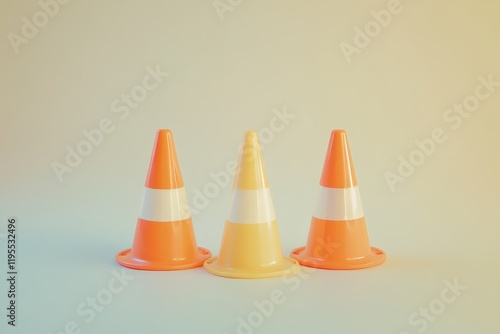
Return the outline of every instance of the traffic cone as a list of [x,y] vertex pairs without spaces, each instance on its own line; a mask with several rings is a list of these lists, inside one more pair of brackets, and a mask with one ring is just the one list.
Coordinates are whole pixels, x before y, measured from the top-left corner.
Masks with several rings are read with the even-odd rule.
[[239,159],[238,168],[234,179],[230,211],[226,221],[220,251],[218,257],[207,260],[204,265],[207,271],[216,275],[233,278],[262,278],[279,276],[292,273],[299,269],[298,263],[294,260],[283,256],[274,209],[256,132],[248,131],[245,136],[242,152]]
[[297,260],[301,265],[325,269],[361,269],[381,264],[385,261],[386,255],[382,250],[370,246],[358,185],[347,137],[345,130],[334,130],[332,132],[320,182],[320,199],[312,218],[309,234],[306,246],[295,249],[291,253],[291,257]]
[[172,132],[168,130],[159,130],[156,135],[156,139],[150,162],[148,174],[146,179],[142,210],[137,222],[132,248],[121,252],[116,255],[116,261],[123,266],[141,270],[178,270],[201,266],[205,260],[211,256],[210,251],[204,248],[197,247],[185,190],[174,144]]

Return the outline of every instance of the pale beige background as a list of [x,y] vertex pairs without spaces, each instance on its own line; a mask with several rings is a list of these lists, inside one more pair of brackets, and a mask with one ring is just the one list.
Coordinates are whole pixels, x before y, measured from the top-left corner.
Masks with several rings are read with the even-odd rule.
[[[22,34],[23,16],[32,21],[42,7],[35,1],[3,1],[0,5],[0,134],[0,207],[3,236],[7,216],[18,216],[20,227],[19,326],[12,330],[1,313],[1,333],[59,333],[69,321],[77,323],[82,333],[237,333],[238,316],[246,319],[255,309],[253,302],[268,298],[273,289],[281,289],[287,298],[254,333],[418,333],[423,327],[409,324],[409,316],[440,296],[445,279],[467,285],[466,290],[424,329],[425,333],[499,333],[498,306],[499,298],[499,158],[500,86],[456,130],[443,117],[449,108],[474,94],[480,76],[500,82],[500,3],[496,1],[453,1],[403,0],[387,26],[348,62],[339,47],[343,42],[354,45],[355,31],[375,20],[370,12],[388,9],[388,1],[221,1],[232,9],[219,16],[211,1],[69,1],[15,53],[8,34]],[[348,131],[372,244],[388,252],[385,265],[360,272],[312,272],[296,289],[280,279],[241,281],[214,277],[200,269],[171,273],[130,272],[136,278],[88,323],[74,309],[106,287],[115,269],[114,254],[131,244],[154,134],[158,128],[172,128],[190,201],[212,181],[210,174],[223,171],[227,163],[237,158],[237,147],[245,130],[269,128],[277,109],[296,116],[265,147],[263,152],[277,214],[283,248],[286,253],[305,242],[329,132],[340,127]],[[225,185],[207,206],[193,216],[198,243],[217,254],[231,188]],[[50,165],[55,161],[64,162],[67,146],[74,148],[85,138],[81,131],[96,128],[103,119],[111,119],[114,129],[61,183]],[[427,138],[439,127],[448,138],[392,192],[383,174],[397,171],[400,155],[407,159],[417,148],[415,141]],[[142,83],[147,66],[170,73],[124,120],[111,110],[113,101]],[[0,263],[4,269],[6,241],[2,241]],[[6,292],[5,280],[0,279],[1,296]]]

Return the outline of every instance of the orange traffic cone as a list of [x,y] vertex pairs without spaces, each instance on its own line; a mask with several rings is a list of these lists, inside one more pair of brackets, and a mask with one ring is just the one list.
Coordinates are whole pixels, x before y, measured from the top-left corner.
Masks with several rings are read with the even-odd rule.
[[320,198],[317,208],[312,217],[307,245],[296,249],[292,251],[291,257],[297,260],[301,265],[325,269],[360,269],[382,264],[387,257],[383,251],[370,245],[354,167],[346,134],[344,130],[334,130],[332,132],[320,182]]
[[256,132],[248,131],[245,136],[243,148],[239,161],[237,172],[234,180],[230,212],[225,224],[224,232],[218,258],[212,258],[206,261],[204,265],[207,271],[216,275],[234,278],[259,278],[272,277],[289,274],[298,270],[298,263],[294,260],[283,256],[278,231],[273,204],[265,171]]
[[158,130],[151,158],[145,188],[142,210],[137,222],[134,240],[132,247],[116,255],[117,262],[126,267],[143,270],[175,270],[191,268],[201,266],[205,260],[211,256],[210,251],[201,247],[197,247],[185,190],[171,131],[167,130]]

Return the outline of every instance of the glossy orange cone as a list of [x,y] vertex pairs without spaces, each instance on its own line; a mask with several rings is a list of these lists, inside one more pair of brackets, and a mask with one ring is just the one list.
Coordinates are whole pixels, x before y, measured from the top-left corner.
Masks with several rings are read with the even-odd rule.
[[309,234],[306,246],[292,250],[291,257],[297,260],[301,265],[325,269],[360,269],[379,265],[385,261],[386,255],[382,250],[370,246],[358,185],[347,137],[345,130],[334,130],[332,132],[320,182],[320,200],[312,218]]
[[233,278],[259,278],[272,277],[290,274],[298,270],[300,265],[294,260],[283,256],[273,204],[265,171],[256,132],[248,131],[245,136],[244,143],[233,185],[231,208],[225,224],[224,232],[218,257],[207,260],[204,265],[207,271],[215,275]]
[[201,266],[205,260],[212,255],[206,248],[197,247],[185,190],[174,144],[172,132],[168,130],[158,130],[151,158],[145,188],[142,210],[137,222],[132,248],[121,252],[116,255],[116,261],[123,266],[141,270],[178,270]]

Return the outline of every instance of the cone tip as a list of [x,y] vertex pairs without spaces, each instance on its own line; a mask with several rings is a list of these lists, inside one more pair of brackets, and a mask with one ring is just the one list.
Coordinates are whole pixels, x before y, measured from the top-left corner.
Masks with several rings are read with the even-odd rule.
[[251,139],[252,140],[258,139],[257,132],[254,130],[249,130],[245,132],[245,139],[247,140]]
[[157,136],[163,135],[170,136],[172,135],[172,131],[169,129],[161,129],[157,130]]
[[344,135],[344,136],[346,135],[346,131],[343,129],[335,129],[331,131],[331,134],[332,136],[336,134],[340,135]]
[[184,186],[173,139],[172,131],[169,129],[158,129],[156,135],[155,145],[154,145],[147,176],[145,186],[149,188],[160,189],[171,189],[180,188]]
[[233,188],[244,189],[264,189],[268,188],[268,183],[262,159],[259,143],[257,132],[253,130],[249,130],[245,132],[244,141],[238,164],[237,172],[236,173],[233,184]]
[[346,131],[343,129],[336,129],[331,131],[330,141],[326,156],[320,181],[320,185],[331,188],[350,188],[358,185],[351,154]]

